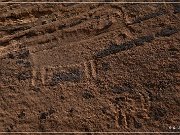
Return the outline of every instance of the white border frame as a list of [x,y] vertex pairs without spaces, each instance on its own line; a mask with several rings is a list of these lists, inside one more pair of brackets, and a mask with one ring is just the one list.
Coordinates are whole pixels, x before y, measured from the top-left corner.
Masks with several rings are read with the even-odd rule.
[[22,2],[15,2],[17,1],[13,2],[9,1],[10,2],[0,2],[0,4],[13,3],[11,4],[15,3],[13,4],[18,3],[32,3],[36,4],[37,3],[41,4],[45,3],[49,4],[47,3],[56,3],[54,4],[58,3],[56,4],[61,3],[86,3],[84,4],[92,3],[90,4],[101,3],[108,4],[112,3],[116,3],[119,4],[117,3],[121,4],[125,3],[134,4],[155,4],[160,3],[161,4],[168,3],[166,4],[171,3],[180,3],[180,1],[178,2],[171,2],[167,1],[166,3],[166,1],[162,2],[155,2],[157,1],[151,2],[144,2],[138,1],[140,2],[136,1],[138,2],[94,2],[96,1],[92,2],[86,2],[88,1],[84,2],[72,2],[74,1],[66,2],[24,2],[26,1]]
[[44,134],[42,133],[47,134],[58,134],[56,133],[65,134],[73,134],[71,133],[76,134],[88,134],[86,133],[91,134],[106,134],[104,133],[113,134],[175,134],[173,133],[178,134],[180,134],[180,132],[0,132],[0,133],[5,134]]

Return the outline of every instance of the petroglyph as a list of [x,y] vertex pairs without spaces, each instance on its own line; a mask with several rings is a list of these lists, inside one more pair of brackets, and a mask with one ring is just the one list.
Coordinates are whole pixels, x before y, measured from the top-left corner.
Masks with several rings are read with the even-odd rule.
[[[179,83],[180,79],[179,30],[179,4],[175,3],[154,3],[148,4],[130,3],[51,3],[7,3],[0,4],[0,90],[0,132],[22,132],[26,131],[33,132],[64,132],[68,131],[97,132],[129,131],[146,132],[153,131],[164,132],[177,130],[169,130],[170,125],[178,125],[179,119],[179,96],[178,92],[180,88]],[[108,2],[111,0],[104,0],[103,1]]]
[[[39,67],[33,68],[32,73],[33,74],[32,85],[35,86],[36,84],[37,83],[43,85],[51,85],[64,84],[69,83],[67,84],[85,83],[87,83],[86,82],[88,78],[89,74],[87,74],[86,70],[87,70],[85,66],[84,68],[84,63],[80,63],[82,64],[73,65],[61,66],[54,66],[56,67],[51,66],[43,67]],[[93,78],[94,74],[95,74],[93,70],[93,75],[91,75]],[[90,62],[88,63],[93,63],[91,62]]]
[[149,100],[140,93],[136,94],[138,95],[132,95],[128,94],[116,97],[114,102],[117,107],[117,114],[118,114],[115,119],[116,119],[115,123],[117,124],[118,122],[118,127],[131,128],[129,127],[134,126],[136,128],[140,127],[138,125],[138,124],[142,126],[142,124],[137,122],[140,118],[140,120],[145,120],[149,119],[148,113],[150,106]]

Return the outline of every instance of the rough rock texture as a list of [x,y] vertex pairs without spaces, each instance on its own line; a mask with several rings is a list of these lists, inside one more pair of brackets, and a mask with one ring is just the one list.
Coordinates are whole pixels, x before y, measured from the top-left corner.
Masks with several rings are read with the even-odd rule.
[[[0,131],[5,132],[29,131],[33,132],[64,131],[76,131],[89,132],[103,131],[126,132],[141,131],[148,132],[152,131],[171,132],[180,131],[180,36],[179,32],[180,28],[180,4],[112,4],[93,3],[81,4],[74,3],[64,4],[1,4],[0,5]],[[175,127],[175,129],[171,129],[170,126]]]

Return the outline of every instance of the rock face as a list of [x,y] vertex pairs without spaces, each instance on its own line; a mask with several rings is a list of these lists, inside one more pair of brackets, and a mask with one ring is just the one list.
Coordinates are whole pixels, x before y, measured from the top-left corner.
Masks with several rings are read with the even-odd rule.
[[159,3],[154,4],[102,3],[35,3],[22,3],[6,4],[0,3],[0,132],[72,132],[78,131],[81,132],[150,132],[154,131],[161,132],[180,132],[180,41],[180,21],[179,4],[171,3],[167,4]]

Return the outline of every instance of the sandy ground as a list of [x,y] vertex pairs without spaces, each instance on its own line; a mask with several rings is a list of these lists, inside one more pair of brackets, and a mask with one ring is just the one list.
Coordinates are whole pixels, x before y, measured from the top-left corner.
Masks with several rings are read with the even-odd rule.
[[180,28],[180,4],[101,4],[28,4],[1,4],[0,5],[0,132],[51,132],[58,131],[103,132],[150,132],[154,131],[161,132],[180,132],[180,36],[179,32]]

